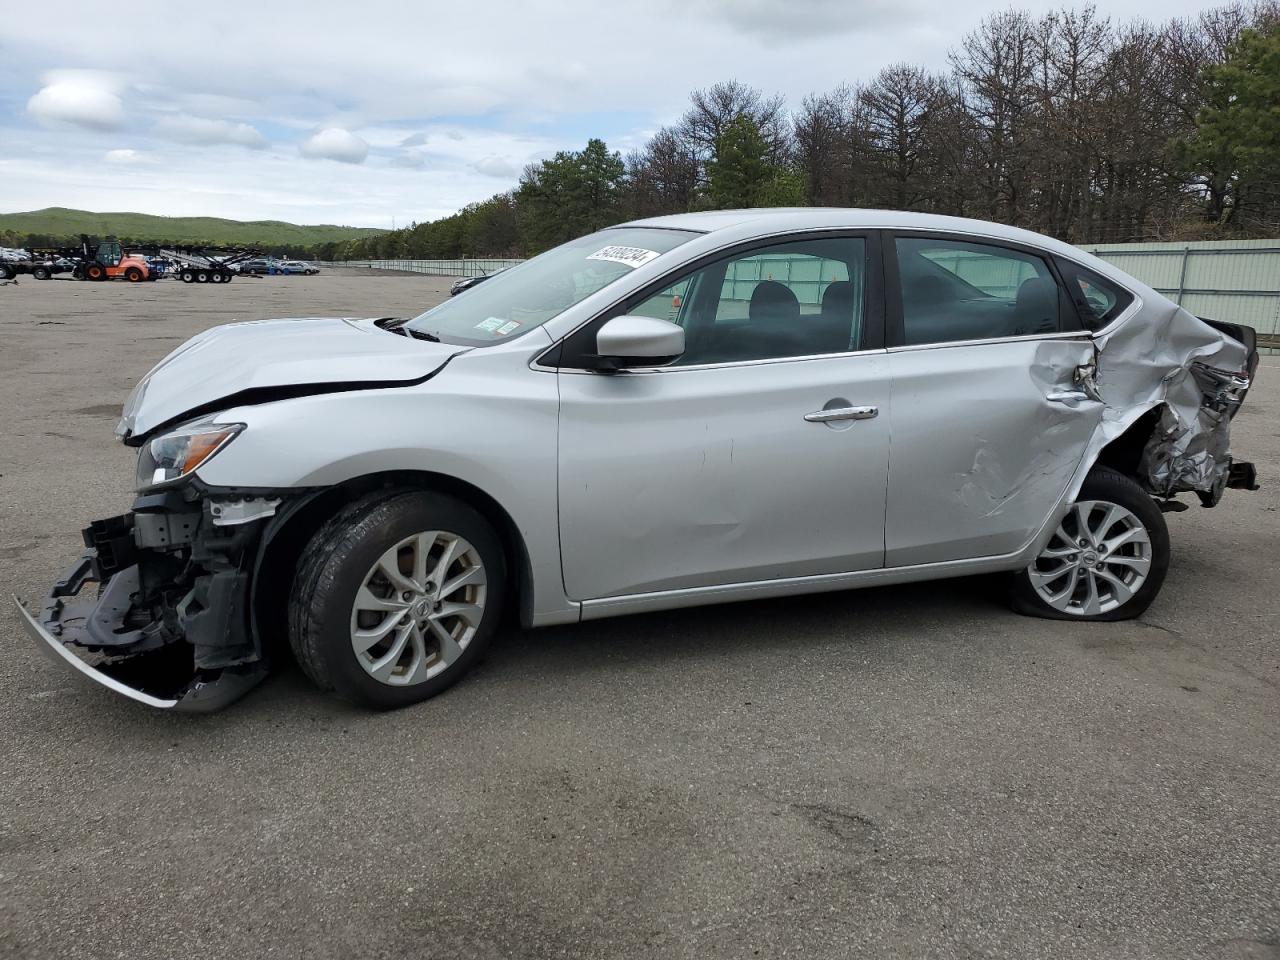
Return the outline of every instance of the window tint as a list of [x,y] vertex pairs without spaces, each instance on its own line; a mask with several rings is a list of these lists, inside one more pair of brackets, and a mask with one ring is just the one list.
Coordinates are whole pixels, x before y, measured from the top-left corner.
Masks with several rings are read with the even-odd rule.
[[1037,256],[994,245],[927,238],[901,237],[895,239],[903,310],[904,344],[911,345],[1021,336],[1055,332],[1062,329],[1059,288],[1046,262]]
[[1083,322],[1091,329],[1097,329],[1114,320],[1134,299],[1131,294],[1089,270],[1072,262],[1059,259],[1058,265]]
[[865,261],[865,240],[857,237],[792,242],[755,250],[705,266],[633,308],[633,312],[670,319],[686,328],[686,351],[677,366],[840,353],[858,349],[863,320]]

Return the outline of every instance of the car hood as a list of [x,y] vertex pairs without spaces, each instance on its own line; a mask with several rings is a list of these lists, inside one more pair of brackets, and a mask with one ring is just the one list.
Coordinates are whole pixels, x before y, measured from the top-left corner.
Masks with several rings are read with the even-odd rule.
[[374,319],[324,318],[298,318],[234,323],[216,327],[189,340],[162,360],[136,384],[127,401],[115,433],[127,442],[136,442],[159,427],[220,406],[275,400],[317,393],[401,385],[427,380],[453,357],[471,348],[398,336],[380,328]]

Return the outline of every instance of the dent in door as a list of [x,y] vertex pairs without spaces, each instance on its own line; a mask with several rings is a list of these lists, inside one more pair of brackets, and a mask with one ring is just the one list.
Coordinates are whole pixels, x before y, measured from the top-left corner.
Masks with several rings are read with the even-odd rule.
[[894,353],[893,423],[886,533],[886,564],[892,566],[999,555],[1019,550],[1035,534],[1068,487],[1104,407],[1087,394],[1094,351],[1089,341],[1046,340],[932,348]]

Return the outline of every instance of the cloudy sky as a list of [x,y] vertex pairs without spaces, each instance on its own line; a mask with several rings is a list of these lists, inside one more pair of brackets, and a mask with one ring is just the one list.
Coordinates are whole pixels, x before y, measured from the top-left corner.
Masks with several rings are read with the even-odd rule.
[[[683,111],[689,91],[729,77],[784,94],[796,105],[805,93],[868,77],[887,64],[901,60],[941,68],[948,49],[986,14],[1007,5],[993,0],[655,0],[639,5],[580,0],[485,0],[478,2],[325,2],[215,5],[204,23],[194,18],[196,8],[73,2],[59,4],[57,16],[0,17],[0,213],[50,206],[378,226],[435,218],[513,186],[524,164],[599,136],[624,153]],[[1114,18],[1162,18],[1196,13],[1204,4],[1188,0],[1117,0],[1105,7]],[[1039,12],[1062,4],[1032,0],[1018,5]]]

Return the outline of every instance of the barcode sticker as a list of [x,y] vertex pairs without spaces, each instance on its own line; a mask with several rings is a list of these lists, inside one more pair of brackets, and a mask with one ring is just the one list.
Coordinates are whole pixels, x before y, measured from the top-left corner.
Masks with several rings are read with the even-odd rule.
[[607,261],[619,263],[634,269],[659,256],[659,252],[636,247],[615,245],[606,247],[590,255],[585,259]]

